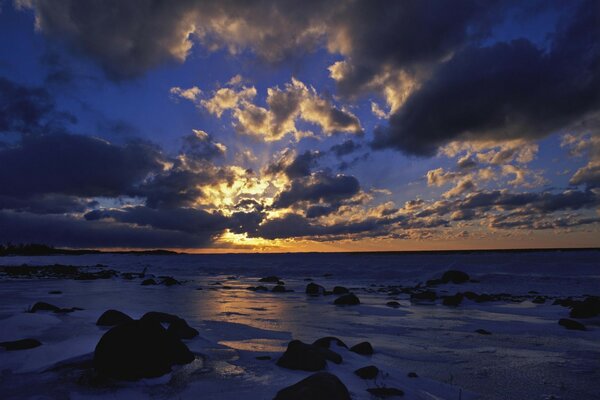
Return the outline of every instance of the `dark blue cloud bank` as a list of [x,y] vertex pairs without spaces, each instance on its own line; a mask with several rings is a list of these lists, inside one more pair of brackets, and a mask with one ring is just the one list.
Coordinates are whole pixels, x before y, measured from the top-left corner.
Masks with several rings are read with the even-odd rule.
[[468,246],[487,246],[499,237],[517,244],[524,235],[532,238],[531,246],[543,245],[549,231],[554,232],[553,245],[598,245],[600,194],[600,7],[597,2],[425,1],[255,1],[33,1],[6,3],[0,13],[3,37],[12,33],[14,44],[2,38],[0,56],[0,242],[39,242],[68,247],[173,248],[243,247],[246,242],[294,250],[294,240],[347,243],[381,243],[386,250],[425,240],[436,242],[464,240]]

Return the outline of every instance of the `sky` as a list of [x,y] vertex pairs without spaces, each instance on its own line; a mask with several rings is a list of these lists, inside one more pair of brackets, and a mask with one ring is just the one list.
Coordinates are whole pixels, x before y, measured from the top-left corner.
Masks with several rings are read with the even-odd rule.
[[199,252],[380,251],[569,247],[599,247],[600,243],[600,7],[599,1],[462,1],[282,0],[276,1],[120,0],[0,0],[0,243],[40,243],[69,248],[139,249],[160,248]]

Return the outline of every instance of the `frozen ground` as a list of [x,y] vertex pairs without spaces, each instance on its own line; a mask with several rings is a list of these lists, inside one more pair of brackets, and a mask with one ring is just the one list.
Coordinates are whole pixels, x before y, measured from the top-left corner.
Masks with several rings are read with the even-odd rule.
[[[102,264],[122,272],[140,272],[146,267],[148,274],[173,276],[185,284],[178,286],[141,286],[139,280],[114,279],[86,281],[55,279],[0,279],[0,342],[30,337],[38,339],[44,344],[36,349],[9,352],[0,349],[0,398],[91,398],[272,399],[277,391],[311,374],[283,369],[274,364],[292,338],[310,342],[324,336],[336,336],[350,345],[366,340],[373,344],[376,353],[368,358],[340,349],[344,362],[339,365],[329,363],[327,368],[344,382],[355,399],[371,399],[365,388],[383,385],[404,389],[406,399],[600,399],[600,317],[583,320],[588,331],[568,331],[556,322],[568,316],[569,309],[552,304],[552,297],[600,295],[600,251],[571,252],[377,255],[325,254],[282,255],[179,255],[175,256],[101,255],[0,258],[0,265],[45,265],[57,263],[84,266]],[[78,381],[101,335],[107,330],[94,325],[99,315],[109,308],[118,309],[136,318],[151,310],[177,314],[201,332],[199,337],[185,342],[198,356],[197,361],[160,378],[108,387],[90,387]],[[551,297],[544,304],[464,301],[459,307],[410,303],[408,295],[379,292],[381,286],[413,286],[439,276],[447,269],[465,270],[477,283],[441,285],[434,289],[441,295],[465,291]],[[359,297],[362,305],[342,307],[332,305],[336,296],[309,297],[304,293],[307,277],[331,290],[336,284],[350,287]],[[260,276],[278,275],[294,293],[252,292],[246,287],[257,286]],[[61,307],[81,307],[85,310],[66,314],[23,312],[36,301],[45,301]],[[371,363],[387,374],[375,382],[361,380],[351,372]],[[385,306],[389,300],[399,301],[399,309]],[[269,354],[273,359],[261,362],[254,357]],[[473,333],[481,328],[491,331],[491,336]],[[407,378],[407,372],[417,372],[418,378]],[[48,294],[57,289],[63,294]]]

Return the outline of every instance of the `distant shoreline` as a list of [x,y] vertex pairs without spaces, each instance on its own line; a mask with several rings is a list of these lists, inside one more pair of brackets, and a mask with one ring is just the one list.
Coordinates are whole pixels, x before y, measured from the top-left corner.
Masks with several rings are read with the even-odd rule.
[[324,252],[311,251],[305,252],[232,252],[196,253],[161,249],[143,250],[109,250],[87,249],[75,249],[55,248],[44,245],[21,245],[10,247],[0,247],[0,257],[21,256],[40,256],[65,255],[111,254],[154,255],[226,255],[240,254],[241,255],[271,255],[294,254],[330,254],[365,255],[386,255],[417,254],[433,254],[437,255],[452,254],[508,253],[556,252],[596,251],[600,251],[600,247],[564,248],[535,248],[513,249],[468,249],[446,250],[406,250],[384,251],[356,251]]

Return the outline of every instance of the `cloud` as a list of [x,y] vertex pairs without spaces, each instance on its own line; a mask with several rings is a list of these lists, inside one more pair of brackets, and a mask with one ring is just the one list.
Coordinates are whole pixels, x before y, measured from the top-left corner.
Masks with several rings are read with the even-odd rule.
[[273,207],[278,208],[287,208],[300,202],[317,203],[321,202],[335,204],[350,198],[359,193],[360,185],[357,179],[351,176],[341,175],[333,175],[323,172],[319,172],[303,178],[294,179],[289,187],[285,190],[278,194],[273,203]]
[[362,146],[354,141],[349,139],[340,144],[333,145],[329,150],[334,153],[337,157],[341,157],[352,153],[361,148]]
[[600,48],[597,44],[594,14],[589,12],[594,6],[590,1],[582,4],[573,19],[555,34],[549,50],[540,49],[525,39],[498,43],[483,47],[469,46],[462,50],[436,68],[431,77],[416,90],[399,110],[391,116],[387,127],[380,127],[375,133],[374,148],[394,148],[407,153],[425,156],[433,155],[438,148],[454,140],[486,140],[501,141],[525,138],[531,139],[545,136],[574,122],[600,106],[600,73],[597,66],[600,61]]

